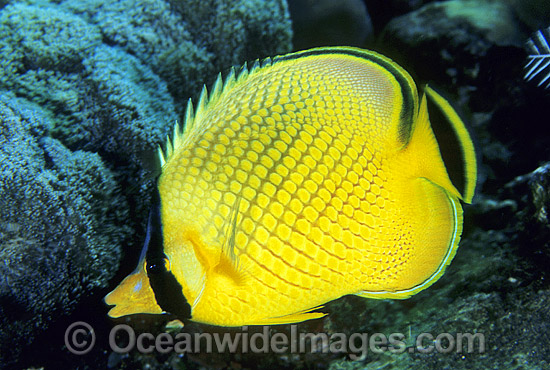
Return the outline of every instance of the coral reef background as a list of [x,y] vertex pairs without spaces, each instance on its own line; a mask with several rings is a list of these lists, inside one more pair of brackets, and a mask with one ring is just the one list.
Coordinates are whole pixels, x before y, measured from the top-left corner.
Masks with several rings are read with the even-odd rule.
[[[57,331],[44,332],[57,320],[66,318],[85,297],[94,296],[97,315],[104,315],[100,296],[118,270],[123,253],[139,255],[149,195],[155,173],[152,164],[156,150],[183,111],[188,99],[197,96],[204,83],[212,82],[218,73],[246,61],[291,51],[291,33],[286,3],[280,0],[266,1],[136,1],[53,1],[0,1],[0,206],[0,364],[7,365],[21,358],[20,353],[40,335],[60,344]],[[130,256],[120,270],[130,272],[136,262]]]
[[[524,44],[533,31],[550,25],[550,7],[545,0],[344,0],[336,2],[328,0],[100,0],[0,0],[0,368],[146,368],[171,369],[195,368],[468,369],[550,369],[550,285],[550,134],[540,128],[550,116],[550,92],[523,80]],[[328,317],[298,325],[300,332],[350,333],[483,333],[487,339],[484,353],[371,353],[355,362],[346,353],[270,354],[118,354],[109,349],[108,334],[114,323],[108,319],[102,297],[135,267],[142,243],[150,193],[155,178],[154,152],[183,112],[187,99],[196,99],[204,83],[211,85],[219,72],[255,59],[320,45],[354,45],[383,52],[406,68],[420,84],[428,82],[448,96],[470,125],[480,161],[478,192],[473,204],[465,208],[465,231],[456,257],[441,280],[427,290],[405,301],[378,301],[346,296],[326,306]],[[72,355],[63,344],[64,331],[70,323],[80,320],[91,323],[98,339],[93,351],[83,356]],[[165,322],[146,316],[125,320],[138,330],[161,333]],[[190,325],[183,330],[194,332],[224,332],[223,328]],[[290,327],[281,325],[271,330],[286,333]]]

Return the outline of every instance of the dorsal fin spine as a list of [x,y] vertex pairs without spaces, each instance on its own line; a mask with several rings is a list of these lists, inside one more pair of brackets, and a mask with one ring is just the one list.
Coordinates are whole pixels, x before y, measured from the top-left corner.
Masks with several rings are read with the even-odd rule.
[[216,80],[212,88],[212,90],[210,96],[210,101],[214,101],[218,99],[220,95],[223,90],[223,81],[221,73],[218,73]]
[[257,59],[256,59],[253,64],[251,68],[250,67],[250,72],[251,72],[259,68],[260,68],[260,61]]
[[166,163],[166,159],[163,151],[161,146],[159,145],[157,149],[157,152],[160,164],[160,168],[164,167],[165,163]]
[[196,125],[201,125],[207,123],[203,118],[209,104],[213,104],[220,99],[223,93],[231,89],[234,85],[248,77],[250,73],[258,69],[271,65],[272,61],[269,57],[262,61],[256,60],[251,69],[248,69],[246,61],[236,73],[235,67],[231,67],[227,76],[224,80],[220,72],[215,81],[209,94],[206,86],[204,85],[195,108],[190,97],[188,101],[184,118],[182,125],[176,122],[171,136],[166,138],[164,151],[160,145],[158,151],[159,161],[162,168],[183,143],[190,132],[201,129]]
[[266,58],[261,61],[261,68],[268,67],[266,66],[271,66],[272,64],[272,59],[269,57]]
[[188,131],[191,126],[193,125],[194,117],[194,112],[192,100],[193,99],[189,98],[186,110],[183,129],[184,133]]
[[241,67],[239,72],[239,76],[237,80],[241,79],[242,78],[246,78],[249,72],[248,62],[246,60]]
[[206,85],[203,85],[197,106],[194,119],[194,125],[199,123],[205,111],[206,107],[208,103],[208,91],[206,87]]
[[171,140],[169,136],[167,136],[166,145],[166,157],[168,158],[172,156],[173,152],[173,145]]
[[236,75],[235,68],[233,67],[231,67],[228,75],[225,80],[223,89],[225,90],[227,87],[235,82],[236,82]]
[[173,143],[172,148],[173,149],[180,146],[183,138],[182,128],[177,120],[176,122],[173,129],[172,139]]

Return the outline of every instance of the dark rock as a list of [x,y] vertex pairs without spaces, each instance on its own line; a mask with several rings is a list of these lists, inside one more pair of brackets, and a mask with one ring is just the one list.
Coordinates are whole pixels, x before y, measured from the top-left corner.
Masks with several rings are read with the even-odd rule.
[[363,0],[367,7],[368,13],[375,15],[372,19],[373,26],[375,34],[378,35],[391,19],[400,16],[418,9],[424,5],[435,0]]
[[403,65],[424,80],[434,80],[441,84],[465,84],[474,85],[481,72],[480,63],[492,47],[522,46],[526,36],[514,18],[512,9],[502,2],[482,2],[467,0],[450,0],[452,1],[430,3],[415,11],[394,19],[387,25],[381,37],[380,48],[400,60],[406,61]]
[[410,71],[420,83],[426,82],[447,93],[460,109],[466,121],[471,123],[474,139],[481,154],[480,183],[487,192],[494,194],[506,183],[525,172],[525,168],[534,168],[539,164],[540,158],[548,158],[550,152],[548,140],[536,130],[526,128],[521,122],[536,122],[550,114],[547,94],[522,80],[526,55],[523,46],[529,35],[515,16],[515,10],[508,1],[492,1],[482,2],[467,0],[453,0],[451,1],[430,3],[415,11],[394,19],[386,27],[381,37],[380,48]]
[[329,0],[312,1],[304,0],[288,0],[293,26],[294,35],[293,42],[295,50],[300,50],[320,46],[351,46],[364,47],[373,37],[373,33],[371,21],[364,3],[360,0],[333,1]]
[[516,12],[516,13],[520,20],[528,26],[532,32],[542,28],[548,27],[550,24],[550,3],[546,0],[512,0],[511,3]]
[[550,273],[549,267],[550,261],[550,163],[545,163],[534,171],[526,175],[520,176],[515,179],[506,185],[503,192],[516,198],[519,205],[519,209],[515,219],[517,223],[514,225],[518,232],[517,236],[519,245],[518,254],[530,261],[536,268],[539,276],[548,278]]

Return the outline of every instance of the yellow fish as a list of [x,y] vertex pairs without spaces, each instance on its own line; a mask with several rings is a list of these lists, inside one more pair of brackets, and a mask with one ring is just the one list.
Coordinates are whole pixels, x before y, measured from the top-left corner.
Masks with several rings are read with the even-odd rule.
[[[177,126],[164,151],[160,151],[162,170],[149,222],[145,248],[138,268],[105,298],[111,318],[136,313],[172,313],[184,319],[220,326],[292,323],[324,316],[315,310],[327,302],[348,294],[371,298],[406,298],[432,285],[442,274],[456,253],[462,229],[462,211],[460,200],[471,203],[476,181],[476,162],[473,145],[465,126],[447,101],[427,86],[421,99],[410,75],[390,59],[376,53],[355,48],[340,47],[314,49],[272,58],[217,81],[208,97],[204,89],[195,113],[190,102],[183,129]],[[429,119],[429,112],[444,122],[443,132],[454,139],[456,146],[457,171],[448,171]]]

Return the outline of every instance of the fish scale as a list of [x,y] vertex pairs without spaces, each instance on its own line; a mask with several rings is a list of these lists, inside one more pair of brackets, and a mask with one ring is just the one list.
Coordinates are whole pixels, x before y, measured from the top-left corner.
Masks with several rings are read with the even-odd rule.
[[[217,230],[209,234],[220,240],[225,232],[221,226],[237,198],[240,185],[267,196],[268,202],[261,207],[264,211],[261,219],[253,221],[247,206],[241,207],[242,217],[239,224],[246,223],[255,227],[238,228],[235,247],[245,269],[250,269],[252,274],[266,277],[261,281],[272,281],[275,289],[278,279],[285,284],[295,280],[302,283],[295,286],[295,291],[311,289],[307,278],[311,262],[316,260],[318,254],[328,254],[327,265],[321,265],[329,271],[326,281],[341,284],[344,278],[333,271],[341,271],[338,267],[349,264],[346,254],[349,249],[345,245],[353,245],[353,240],[358,237],[347,229],[329,233],[331,224],[341,229],[340,224],[354,218],[354,209],[359,208],[358,197],[354,208],[348,201],[348,196],[353,190],[353,184],[345,179],[352,164],[359,154],[349,152],[355,150],[350,146],[352,134],[349,129],[358,124],[352,120],[351,110],[343,104],[332,99],[342,87],[337,88],[332,81],[330,89],[332,93],[323,97],[324,104],[317,106],[314,101],[305,101],[300,109],[292,102],[294,97],[301,99],[301,89],[297,84],[283,83],[281,88],[288,92],[289,98],[275,94],[273,98],[274,109],[261,106],[262,97],[251,103],[252,107],[263,111],[263,115],[255,114],[254,110],[243,110],[236,107],[227,107],[238,117],[249,117],[238,129],[247,124],[251,126],[251,132],[258,132],[260,125],[266,117],[271,117],[271,110],[289,112],[276,122],[289,122],[301,130],[295,130],[290,147],[298,149],[296,156],[284,156],[273,143],[280,139],[278,133],[268,126],[263,134],[255,141],[245,139],[231,142],[235,148],[249,148],[257,154],[264,153],[263,160],[253,172],[260,180],[249,183],[242,177],[236,190],[232,186],[238,182],[234,171],[242,167],[242,153],[236,153],[225,134],[218,135],[217,142],[225,145],[223,152],[228,158],[230,171],[225,171],[229,183],[228,192],[224,198],[222,217],[216,222]],[[314,197],[325,177],[333,171],[339,175],[333,187],[343,190],[330,192],[331,197],[342,200],[341,222],[328,220],[328,228],[324,230],[317,225],[326,220],[312,204],[321,203],[318,207],[324,210],[325,205],[320,197]],[[324,106],[328,108],[324,113],[335,117],[335,121],[348,123],[342,127],[338,126],[332,133],[325,132],[319,123],[308,119],[311,113]],[[316,254],[306,255],[304,246],[306,238],[314,245],[322,244],[319,238],[311,240],[312,236],[303,230],[312,227],[318,228],[323,239],[323,249],[315,248]],[[304,182],[297,180],[297,172],[292,172],[298,164],[303,164],[309,173],[315,171],[321,162],[323,166],[316,182],[309,179]],[[211,130],[231,132],[231,136],[239,137],[223,119]],[[271,182],[267,175],[273,171],[281,176],[283,186],[277,190],[278,185]],[[320,137],[319,131],[328,134],[337,153],[327,153],[329,144]],[[205,204],[193,189],[185,198],[189,199],[194,193],[195,205],[194,210]],[[279,223],[287,226],[291,231],[290,235],[279,234],[277,228]],[[302,212],[287,205],[295,193],[300,204],[296,205]],[[180,222],[192,222],[183,215],[187,209],[179,203]],[[332,159],[333,166],[328,166],[321,161],[324,155]],[[290,263],[285,261],[295,261],[298,256],[304,256],[302,264]],[[276,244],[286,245],[285,254],[275,248]],[[189,182],[197,175],[187,168]],[[368,169],[375,179],[377,175],[376,166]],[[263,86],[259,85],[257,90],[246,92],[255,97],[255,91],[261,91]],[[315,137],[326,145],[313,145]],[[173,180],[166,176],[163,181],[170,184]],[[377,214],[375,206],[371,206],[370,212]],[[273,274],[272,271],[285,271],[285,274]],[[334,239],[333,234],[340,234],[342,238]],[[216,213],[216,209],[209,209],[208,214]],[[273,84],[272,92],[277,90],[277,84]],[[171,198],[166,198],[165,203],[172,203]],[[251,203],[254,198],[243,198]],[[371,259],[368,252],[363,258]],[[359,137],[370,134],[368,130]],[[167,213],[175,213],[169,207]],[[286,269],[278,268],[285,263]],[[360,264],[354,267],[360,271]],[[223,112],[219,117],[227,117]],[[327,266],[337,266],[334,270]],[[294,159],[285,161],[284,157]],[[364,287],[357,286],[356,291]],[[345,94],[341,100],[345,101]]]
[[[218,80],[209,99],[204,92],[194,114],[188,112],[184,132],[176,131],[165,152],[161,154],[162,172],[158,182],[165,272],[180,284],[174,293],[190,306],[190,319],[202,322],[226,326],[293,322],[319,317],[323,314],[311,311],[328,301],[349,293],[378,298],[406,298],[436,281],[456,251],[461,229],[462,215],[459,200],[464,198],[450,181],[428,121],[425,98],[420,105],[414,83],[407,73],[388,59],[374,53],[351,48],[324,48],[280,57],[228,78],[224,85]],[[138,279],[145,282],[147,261],[142,261],[141,267],[105,299],[119,305],[111,310],[112,315],[140,312],[159,313],[164,310],[147,297],[140,307],[129,308],[117,298]],[[467,175],[476,179],[473,148],[465,154]],[[452,122],[468,149],[468,138],[459,119]],[[145,283],[143,297],[157,294]],[[466,200],[472,199],[473,187],[469,178]],[[440,102],[443,109],[453,110]]]

